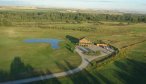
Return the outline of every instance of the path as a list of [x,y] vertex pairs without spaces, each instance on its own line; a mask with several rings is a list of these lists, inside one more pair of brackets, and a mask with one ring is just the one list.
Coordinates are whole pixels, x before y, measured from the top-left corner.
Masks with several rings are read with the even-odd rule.
[[[94,57],[84,55],[81,51],[81,49],[80,51],[77,47],[75,50],[81,57],[82,61],[81,65],[74,69],[64,72],[51,74],[37,77],[30,78],[18,80],[5,82],[1,83],[0,84],[21,84],[33,82],[38,81],[44,80],[48,79],[61,77],[74,74],[75,73],[79,72],[86,68],[90,63],[92,61],[98,58],[106,56],[112,53],[111,50],[109,53],[107,50],[101,48],[102,52],[101,55],[97,56],[92,56]],[[106,54],[105,52],[106,51]]]

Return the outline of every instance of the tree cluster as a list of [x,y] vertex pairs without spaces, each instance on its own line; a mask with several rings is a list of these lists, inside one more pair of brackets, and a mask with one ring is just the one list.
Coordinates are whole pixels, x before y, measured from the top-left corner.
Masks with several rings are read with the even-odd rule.
[[8,26],[12,24],[12,22],[58,22],[75,23],[81,23],[83,21],[89,21],[87,22],[93,21],[97,22],[98,21],[112,21],[129,22],[137,23],[140,22],[146,22],[146,15],[138,14],[128,14],[118,15],[104,14],[88,13],[69,13],[53,12],[48,12],[50,11],[42,12],[34,11],[30,12],[18,11],[0,11],[0,25],[4,25]]

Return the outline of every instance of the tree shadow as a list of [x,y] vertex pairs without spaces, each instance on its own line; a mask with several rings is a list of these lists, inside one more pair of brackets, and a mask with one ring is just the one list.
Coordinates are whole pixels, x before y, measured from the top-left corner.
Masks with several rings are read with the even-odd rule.
[[[35,81],[37,82],[27,83],[28,84],[61,84],[59,80],[57,79],[59,78],[54,78],[47,80]],[[54,74],[50,71],[48,69],[46,74]],[[43,75],[42,74],[42,76],[43,76]]]
[[65,65],[58,62],[55,62],[58,68],[62,70],[63,71],[68,71],[70,68],[66,66]]
[[12,77],[13,75],[13,78],[19,77],[23,76],[23,78],[25,74],[30,73],[33,71],[33,67],[30,65],[29,64],[25,65],[22,61],[20,57],[15,57],[12,63],[11,62],[10,73]]
[[[118,70],[114,70],[114,72],[113,76],[123,83],[126,84],[145,84],[146,82],[145,77],[146,79],[146,63],[140,62],[135,60],[127,59],[123,61],[115,61],[114,63],[118,68]],[[103,84],[101,83],[109,84],[113,84],[114,81],[114,83],[117,82],[109,79],[111,78],[106,78],[106,76],[99,72],[95,70],[91,70],[89,71],[85,69],[84,71],[78,72],[74,74],[68,75],[67,77],[63,77],[63,79],[53,78],[48,80],[44,80],[31,83],[28,84],[62,84],[66,83],[67,84]],[[11,69],[10,73],[8,73],[4,71],[1,70],[0,73],[0,81],[7,81],[9,79],[13,80],[19,78],[28,77],[28,75],[25,76],[25,73],[30,74],[40,74],[37,72],[34,73],[34,69],[29,65],[25,65],[19,57],[16,57],[11,64]],[[65,66],[57,62],[56,63],[57,66],[61,69],[65,71],[67,71],[76,68],[66,60],[64,60],[64,63],[67,65]],[[48,69],[47,74],[52,74]],[[46,74],[42,74],[42,72],[40,73],[43,75],[44,75]],[[68,81],[69,80],[71,81]],[[66,81],[68,82],[65,82]]]
[[[96,76],[97,75],[94,75],[88,71],[86,70],[84,70],[74,75],[67,76],[72,80],[73,84],[99,84],[100,82]],[[96,72],[96,74],[97,74],[97,73]]]
[[66,37],[71,43],[76,44],[79,42],[79,39],[69,35],[66,35]]
[[[110,82],[109,79],[106,78],[99,73],[97,72],[90,72],[85,69],[84,70],[73,74],[69,75],[64,78],[68,78],[66,79],[70,80],[72,81],[68,83],[71,84],[101,84],[101,81],[98,80],[101,80],[103,81],[107,84],[112,84],[111,80]],[[63,67],[59,65],[61,64],[57,64],[59,67],[60,68],[64,70],[65,71],[77,68],[73,66],[69,63],[69,62],[65,60],[65,62],[67,66],[65,67],[66,66]]]
[[9,74],[6,72],[2,70],[0,70],[0,82],[3,81],[5,81],[9,78]]
[[74,48],[75,46],[67,43],[65,46],[66,48],[67,49],[71,52],[73,53],[74,52]]
[[26,65],[23,63],[20,57],[15,57],[10,66],[10,71],[9,72],[3,71],[1,69],[0,74],[0,81],[14,80],[17,79],[25,78],[32,75],[33,70],[34,70],[32,66],[28,64]]
[[146,79],[146,63],[140,62],[135,60],[127,59],[123,62],[116,61],[115,64],[121,71],[115,71],[117,75],[116,74],[117,78],[122,79],[120,80],[126,84],[145,84],[146,82],[145,77]]
[[69,76],[70,79],[72,80],[73,84],[102,84],[104,82],[106,84],[113,84],[109,79],[103,76],[103,75],[96,71],[92,70],[93,71],[89,71],[85,69],[82,71],[77,73],[77,74]]
[[[29,64],[25,65],[22,61],[20,57],[15,57],[10,66],[10,72],[8,72],[0,70],[0,82],[4,82],[8,81],[19,80],[20,79],[21,80],[22,79],[29,78],[37,76],[43,76],[47,74],[52,74],[49,70],[45,71],[47,72],[45,73],[41,71],[37,71],[30,65]],[[60,83],[57,78],[54,78],[48,81],[44,80],[31,83],[29,84],[37,84],[35,83],[42,84],[48,84],[49,81],[49,84],[56,84],[60,84]],[[55,80],[55,83],[54,82]]]
[[98,72],[96,72],[96,78],[97,76],[99,80],[102,80],[102,82],[99,82],[102,84],[104,82],[106,84],[115,84],[110,80],[112,79],[107,78],[100,73]]
[[[64,60],[64,61],[66,65],[65,67],[65,65],[60,63],[56,61],[55,63],[58,67],[60,69],[63,71],[68,71],[75,68],[75,67],[71,65],[68,61]],[[29,84],[62,84],[64,83],[60,83],[62,82],[57,79],[59,78],[52,78],[52,79],[40,81],[31,83]],[[49,71],[48,72],[51,74],[54,74]],[[68,84],[68,83],[67,82],[67,84]]]

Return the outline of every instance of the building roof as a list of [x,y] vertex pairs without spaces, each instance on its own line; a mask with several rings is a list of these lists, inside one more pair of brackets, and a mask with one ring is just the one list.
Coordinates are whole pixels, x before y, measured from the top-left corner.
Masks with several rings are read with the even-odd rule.
[[86,39],[92,41],[88,38],[86,37],[82,37],[80,38],[79,39],[79,40]]

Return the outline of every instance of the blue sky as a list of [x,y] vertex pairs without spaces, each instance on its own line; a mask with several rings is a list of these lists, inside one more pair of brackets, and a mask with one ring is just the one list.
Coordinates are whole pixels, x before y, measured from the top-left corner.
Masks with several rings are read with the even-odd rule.
[[2,6],[6,5],[7,6],[32,6],[47,7],[52,7],[67,8],[85,8],[100,9],[108,9],[106,10],[110,9],[119,10],[124,10],[139,11],[145,11],[146,13],[146,0],[0,0],[0,5]]

